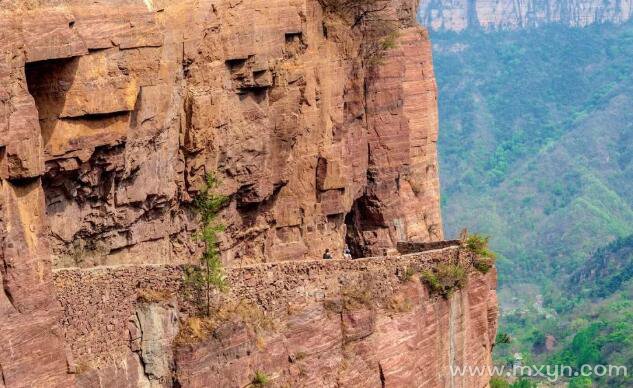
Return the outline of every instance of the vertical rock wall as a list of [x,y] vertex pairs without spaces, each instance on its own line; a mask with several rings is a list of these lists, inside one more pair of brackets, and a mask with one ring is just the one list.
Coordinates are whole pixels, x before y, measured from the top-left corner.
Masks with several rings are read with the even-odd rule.
[[25,62],[36,55],[37,49],[27,50],[21,28],[21,19],[3,10],[12,8],[3,2],[0,15],[0,279],[2,286],[0,293],[0,387],[61,386],[72,384],[72,376],[67,374],[67,362],[64,344],[56,327],[61,317],[61,309],[53,290],[46,218],[45,197],[40,178],[44,171],[44,158],[37,111],[33,98],[26,89],[25,74]]
[[398,42],[379,66],[370,67],[359,54],[364,35],[314,0],[236,2],[215,0],[174,2],[123,0],[108,4],[53,0],[17,3],[3,11],[3,38],[6,60],[1,63],[4,90],[0,100],[2,167],[8,179],[40,178],[45,195],[49,243],[55,267],[132,263],[174,263],[192,261],[200,247],[191,237],[198,224],[190,203],[209,172],[221,180],[219,191],[232,199],[221,215],[227,228],[220,245],[226,264],[320,257],[326,247],[340,253],[347,239],[358,255],[385,253],[403,239],[438,240],[442,238],[435,143],[437,135],[436,91],[428,39],[424,31],[415,25],[414,2],[390,3],[389,14],[396,18]]

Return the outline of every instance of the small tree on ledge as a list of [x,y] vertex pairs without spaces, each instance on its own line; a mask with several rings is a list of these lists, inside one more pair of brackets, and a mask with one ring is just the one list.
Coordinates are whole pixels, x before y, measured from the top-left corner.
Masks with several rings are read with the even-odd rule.
[[215,219],[221,208],[228,202],[228,197],[214,193],[218,184],[217,180],[213,174],[207,174],[205,178],[205,184],[203,188],[194,200],[194,204],[196,211],[200,214],[202,223],[202,229],[198,236],[205,244],[205,250],[201,259],[201,268],[187,272],[187,282],[199,288],[203,288],[206,299],[206,315],[210,316],[211,295],[212,287],[224,292],[228,289],[226,277],[218,249],[218,241],[217,234],[224,230],[224,226],[215,222]]

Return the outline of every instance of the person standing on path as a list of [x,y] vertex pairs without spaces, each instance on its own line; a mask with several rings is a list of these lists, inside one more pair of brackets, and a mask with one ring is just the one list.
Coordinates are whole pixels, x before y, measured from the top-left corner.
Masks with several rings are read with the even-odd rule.
[[343,253],[343,257],[346,259],[350,259],[351,261],[352,257],[351,252],[347,244],[346,243]]

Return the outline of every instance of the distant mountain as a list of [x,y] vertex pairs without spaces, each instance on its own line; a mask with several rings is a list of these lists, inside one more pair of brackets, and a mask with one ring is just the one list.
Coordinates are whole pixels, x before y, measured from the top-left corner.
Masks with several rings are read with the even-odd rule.
[[[572,28],[558,24],[549,24],[535,29],[487,32],[475,29],[462,32],[440,31],[431,33],[439,94],[440,136],[438,141],[442,194],[442,211],[447,237],[453,237],[463,228],[492,236],[491,246],[498,254],[501,311],[500,332],[509,334],[513,341],[495,347],[495,359],[499,362],[511,360],[517,351],[537,365],[571,365],[594,364],[633,365],[633,20],[620,25],[595,24],[584,28]],[[598,386],[624,387],[633,386],[633,377],[605,378],[595,380]],[[590,386],[579,380],[569,387]]]
[[501,287],[506,288],[528,283],[539,286],[559,282],[559,276],[572,274],[596,248],[633,233],[633,80],[633,22],[618,26],[595,25],[581,30],[552,25],[529,31],[498,32],[491,34],[479,32],[433,34],[435,69],[439,88],[440,126],[439,148],[443,212],[447,235],[452,237],[463,227],[492,235],[492,246],[498,251]]
[[[516,352],[528,353],[535,363],[547,365],[566,365],[579,369],[583,364],[598,365],[622,365],[630,369],[633,365],[633,234],[598,249],[564,284],[563,290],[556,298],[548,297],[545,308],[538,306],[510,312],[504,318],[501,330],[513,339],[511,343],[495,347],[497,361],[509,359]],[[633,387],[633,377],[629,372],[629,376],[593,376],[595,385],[591,385],[591,379],[585,378],[568,387]]]
[[619,239],[598,250],[574,273],[569,282],[569,289],[585,297],[603,298],[607,297],[618,291],[627,282],[633,278],[633,234],[627,237]]
[[433,30],[462,31],[469,27],[481,28],[488,31],[493,30],[512,30],[542,26],[549,23],[558,23],[566,26],[581,27],[596,23],[614,23],[618,24],[628,21],[633,15],[633,0],[529,0],[523,1],[501,0],[422,0],[419,9],[419,18],[422,24]]

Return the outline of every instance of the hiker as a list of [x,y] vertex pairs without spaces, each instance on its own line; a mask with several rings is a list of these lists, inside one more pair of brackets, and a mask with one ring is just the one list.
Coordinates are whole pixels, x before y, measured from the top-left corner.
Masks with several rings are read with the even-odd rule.
[[347,244],[346,244],[344,249],[343,254],[344,259],[347,259],[351,260],[352,258],[351,252]]
[[329,249],[330,248],[326,249],[324,254],[323,255],[323,259],[327,260],[332,259],[332,255],[330,253]]

